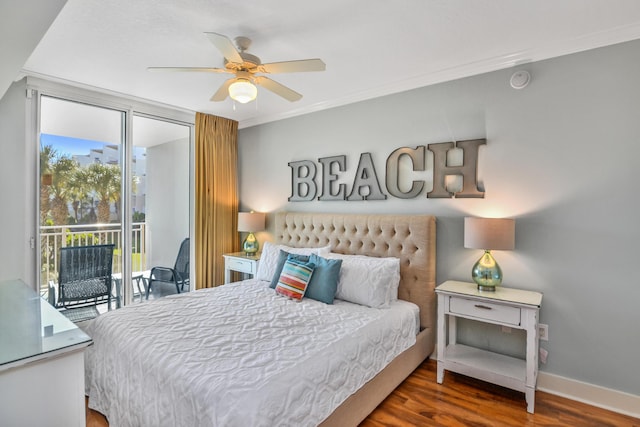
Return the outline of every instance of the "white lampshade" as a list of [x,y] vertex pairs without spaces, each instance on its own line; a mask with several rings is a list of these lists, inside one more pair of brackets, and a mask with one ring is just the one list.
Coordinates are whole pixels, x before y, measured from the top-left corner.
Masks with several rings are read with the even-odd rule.
[[231,84],[228,89],[230,97],[236,101],[244,104],[254,100],[257,95],[257,90],[256,86],[249,81],[245,79],[239,79]]
[[253,212],[242,212],[238,214],[238,231],[243,232],[252,232],[263,231],[265,228],[265,213]]
[[503,218],[482,218],[466,217],[464,224],[464,248],[491,250],[513,250],[515,246],[515,220]]

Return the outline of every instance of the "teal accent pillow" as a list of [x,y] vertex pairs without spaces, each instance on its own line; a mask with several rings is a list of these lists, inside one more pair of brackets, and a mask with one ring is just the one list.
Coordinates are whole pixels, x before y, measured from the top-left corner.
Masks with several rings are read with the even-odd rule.
[[270,288],[275,289],[277,285],[284,265],[288,259],[304,262],[309,261],[309,256],[307,255],[291,254],[283,250],[280,250],[279,253],[274,274],[270,284]]
[[341,259],[327,259],[312,253],[309,258],[309,262],[315,264],[315,269],[304,296],[328,304],[332,304],[337,290],[338,282],[342,261]]

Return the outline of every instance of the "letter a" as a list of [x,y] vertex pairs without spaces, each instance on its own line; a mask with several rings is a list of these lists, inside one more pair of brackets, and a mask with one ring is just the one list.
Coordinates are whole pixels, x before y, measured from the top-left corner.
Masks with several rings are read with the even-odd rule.
[[[370,153],[362,153],[359,162],[357,171],[355,175],[352,190],[347,199],[348,201],[367,200],[385,200],[387,197],[382,191],[379,184],[376,173]],[[368,188],[368,193],[364,195],[362,189],[364,188]]]

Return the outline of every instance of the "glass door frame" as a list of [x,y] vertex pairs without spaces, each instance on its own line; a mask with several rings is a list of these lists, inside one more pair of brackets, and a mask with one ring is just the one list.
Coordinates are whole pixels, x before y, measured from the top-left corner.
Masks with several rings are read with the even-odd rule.
[[[121,130],[123,148],[120,155],[122,183],[121,192],[125,196],[121,198],[122,250],[122,289],[121,302],[125,305],[131,303],[133,285],[131,276],[132,262],[132,214],[130,210],[132,189],[133,123],[134,115],[154,119],[189,127],[189,235],[195,237],[195,128],[194,123],[195,113],[186,110],[172,109],[139,100],[57,83],[28,76],[27,81],[27,112],[31,120],[27,120],[27,138],[31,143],[34,156],[36,187],[34,191],[35,207],[34,228],[37,242],[40,237],[40,199],[39,195],[40,179],[40,100],[42,95],[64,100],[117,111],[124,114],[124,125]],[[36,282],[39,286],[41,279],[41,258],[36,250],[34,267]],[[196,289],[195,282],[195,263],[191,263],[190,270],[191,283],[190,290]],[[190,251],[193,259],[196,239],[192,238]],[[32,247],[34,251],[39,245],[35,246],[32,240]]]

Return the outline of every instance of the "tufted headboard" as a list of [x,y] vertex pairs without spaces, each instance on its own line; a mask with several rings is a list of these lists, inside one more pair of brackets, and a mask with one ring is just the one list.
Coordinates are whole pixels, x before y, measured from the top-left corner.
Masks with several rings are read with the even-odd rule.
[[294,247],[319,247],[330,245],[332,251],[337,253],[400,258],[400,266],[401,278],[398,293],[399,299],[412,302],[420,307],[420,317],[421,329],[428,329],[431,333],[435,333],[435,268],[436,230],[435,217],[424,215],[337,214],[280,212],[275,215],[275,238],[277,242]]

